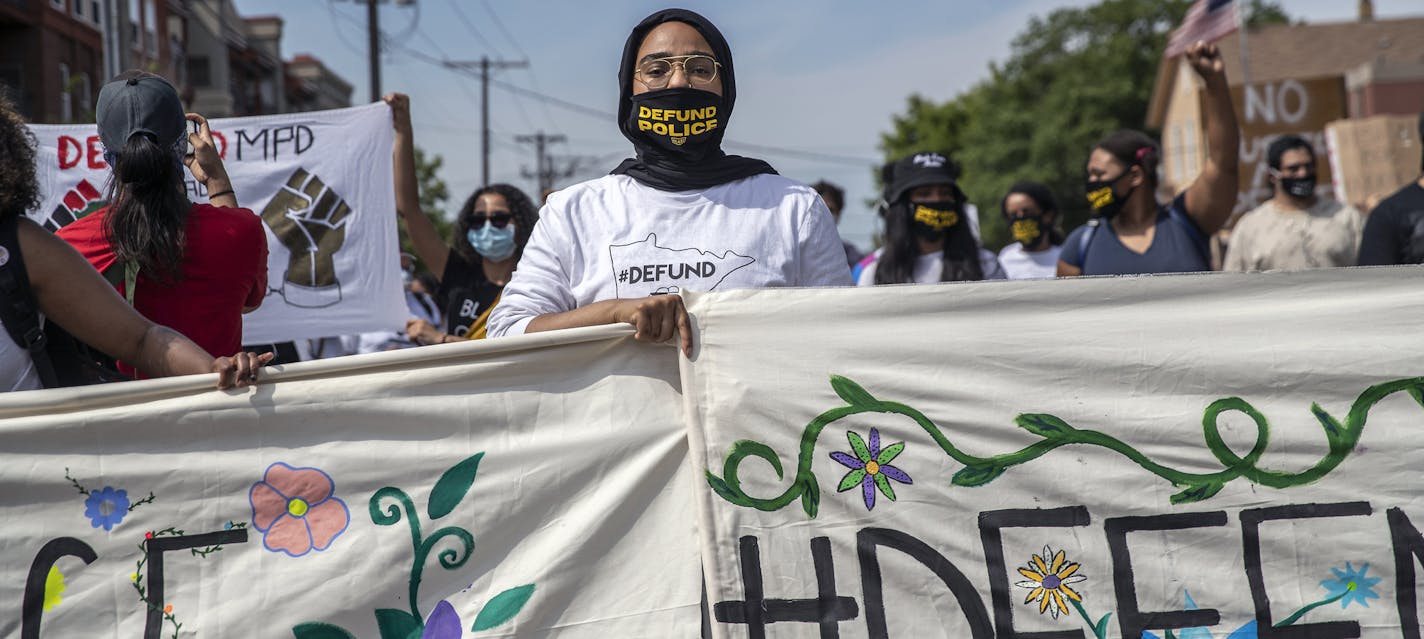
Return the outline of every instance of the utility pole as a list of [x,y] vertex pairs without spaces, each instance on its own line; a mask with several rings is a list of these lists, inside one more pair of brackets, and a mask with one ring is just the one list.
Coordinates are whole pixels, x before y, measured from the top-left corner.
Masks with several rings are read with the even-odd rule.
[[525,178],[537,178],[539,198],[547,190],[551,188],[554,180],[558,177],[546,152],[546,145],[552,143],[559,143],[566,142],[566,136],[561,134],[547,135],[542,131],[534,135],[524,135],[516,136],[516,142],[527,144],[531,143],[535,145],[536,151],[536,171],[532,174],[526,170],[522,172]]
[[378,0],[366,0],[367,4],[370,87],[371,102],[381,101],[380,38]]
[[488,98],[489,76],[491,67],[497,70],[519,68],[527,68],[529,64],[527,60],[492,60],[483,55],[478,61],[446,61],[442,64],[447,68],[468,71],[472,69],[478,69],[481,85],[481,121],[482,185],[487,186],[490,182],[489,172],[490,164],[489,102]]

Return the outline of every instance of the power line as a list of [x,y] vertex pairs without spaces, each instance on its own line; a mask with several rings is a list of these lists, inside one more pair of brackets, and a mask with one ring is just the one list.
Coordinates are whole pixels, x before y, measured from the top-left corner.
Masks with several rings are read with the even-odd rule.
[[[770,155],[796,158],[810,161],[866,167],[878,164],[878,160],[794,149],[769,145],[754,144],[724,139],[724,145],[733,148],[741,148],[749,151]],[[616,122],[617,117],[614,113],[565,100],[499,80],[489,79],[489,84],[514,93],[518,93],[560,108],[606,121],[611,120]],[[450,66],[447,60],[442,60],[408,47],[396,45],[400,49],[411,56],[424,61],[468,76],[479,77],[477,72]]]
[[458,0],[448,0],[448,3],[455,13],[457,17],[472,34],[491,54],[498,55],[498,51],[473,23],[459,6]]

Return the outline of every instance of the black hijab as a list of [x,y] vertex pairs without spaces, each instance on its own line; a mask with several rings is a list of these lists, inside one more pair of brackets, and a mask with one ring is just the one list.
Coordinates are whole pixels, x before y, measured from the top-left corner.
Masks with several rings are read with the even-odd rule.
[[[683,191],[707,188],[759,174],[776,174],[776,170],[762,160],[724,154],[720,146],[725,130],[725,122],[730,119],[736,95],[734,69],[730,48],[722,35],[712,23],[697,13],[682,9],[666,9],[648,16],[634,28],[625,45],[619,73],[619,104],[618,121],[621,132],[634,144],[637,157],[624,160],[612,173],[628,175],[644,185],[664,191]],[[708,153],[701,161],[690,162],[666,153],[642,140],[630,126],[631,98],[638,51],[648,33],[660,24],[673,21],[685,23],[695,28],[707,41],[721,66],[719,70],[723,90],[720,111],[724,125],[715,130]]]

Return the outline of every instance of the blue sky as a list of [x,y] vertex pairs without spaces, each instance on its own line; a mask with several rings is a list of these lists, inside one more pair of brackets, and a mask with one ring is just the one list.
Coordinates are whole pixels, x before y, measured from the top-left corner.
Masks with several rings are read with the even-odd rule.
[[[708,16],[729,39],[738,67],[738,105],[728,126],[727,141],[778,147],[831,157],[813,160],[789,154],[751,152],[727,145],[729,152],[766,158],[785,176],[808,182],[823,178],[844,186],[849,201],[841,226],[844,237],[867,248],[876,218],[863,202],[874,195],[871,167],[880,160],[876,142],[913,92],[941,100],[954,97],[987,75],[989,62],[1006,58],[1011,40],[1035,15],[1042,16],[1057,8],[1090,5],[1093,0],[948,0],[928,2],[692,0],[670,5],[664,1],[419,0],[408,6],[382,5],[381,29],[400,45],[437,59],[476,60],[482,57],[530,60],[528,70],[505,70],[493,78],[602,112],[616,111],[618,57],[630,28],[647,14],[668,6],[683,6]],[[447,209],[452,212],[480,184],[479,82],[394,48],[383,57],[382,89],[411,94],[417,146],[445,157],[444,177],[453,194]],[[552,156],[587,157],[586,168],[565,183],[592,178],[607,172],[632,150],[610,117],[593,116],[491,86],[490,116],[492,132],[491,181],[513,183],[534,195],[534,182],[520,173],[534,168],[534,148],[516,143],[513,136],[542,132],[566,135],[569,142],[550,146]],[[282,54],[312,53],[353,84],[356,104],[369,99],[364,2],[345,0],[233,0],[242,15],[277,14],[285,19]],[[1290,14],[1313,22],[1354,19],[1357,2],[1344,0],[1287,0],[1282,3]],[[1419,0],[1375,0],[1380,18],[1422,14]]]

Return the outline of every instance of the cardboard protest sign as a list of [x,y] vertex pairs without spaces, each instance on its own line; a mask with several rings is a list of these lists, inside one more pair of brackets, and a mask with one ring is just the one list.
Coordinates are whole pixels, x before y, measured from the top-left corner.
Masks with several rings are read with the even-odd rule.
[[247,391],[219,392],[204,378],[161,380],[0,395],[0,575],[0,637],[232,637],[365,638],[533,636],[550,637],[695,636],[701,583],[675,359],[666,348],[629,344],[622,330],[602,327],[545,338],[464,344],[295,365]]
[[1413,269],[1336,270],[1289,274],[1116,278],[889,287],[866,290],[743,291],[689,296],[698,331],[698,353],[682,367],[693,456],[703,475],[701,530],[714,637],[1122,637],[1419,637],[1417,581],[1424,550],[1424,512],[1415,460],[1424,441],[1424,342],[1414,325],[1424,306]]
[[[296,114],[210,120],[214,141],[228,171],[240,205],[261,216],[269,235],[268,294],[260,309],[244,317],[243,343],[255,344],[401,328],[407,315],[401,292],[396,232],[392,164],[393,130],[388,107],[382,103],[346,109]],[[38,168],[42,190],[40,207],[28,214],[52,231],[104,207],[110,171],[94,125],[31,125],[39,143]],[[196,202],[206,202],[206,189],[188,175],[188,197]]]

